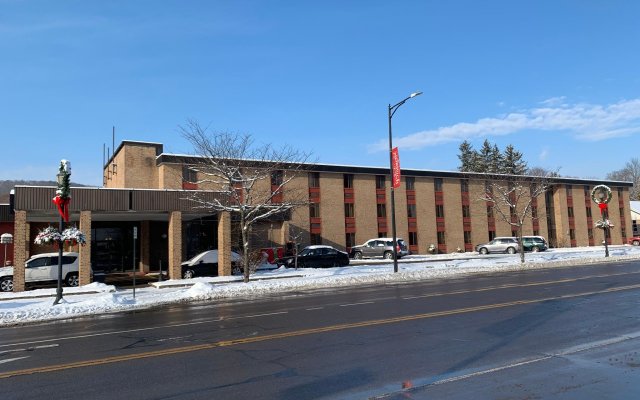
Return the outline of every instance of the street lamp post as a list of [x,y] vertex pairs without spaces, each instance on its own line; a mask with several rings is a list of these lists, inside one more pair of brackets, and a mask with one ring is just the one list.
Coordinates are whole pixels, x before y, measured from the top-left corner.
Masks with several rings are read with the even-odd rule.
[[410,95],[401,101],[394,105],[388,104],[388,116],[389,138],[389,152],[390,166],[391,188],[391,217],[393,241],[393,251],[394,273],[398,273],[397,250],[397,238],[395,214],[395,197],[393,183],[393,157],[392,134],[392,118],[398,108],[408,100],[422,94],[423,93],[419,91],[410,94]]
[[[58,198],[59,202],[57,204],[60,212],[59,229],[60,235],[64,230],[65,217],[68,218],[69,184],[70,183],[71,167],[70,163],[66,160],[62,160],[60,166],[58,174],[56,175],[57,179],[58,187],[54,201]],[[53,305],[57,305],[62,299],[62,274],[63,252],[64,240],[60,237],[58,244],[59,249],[58,260],[58,271],[56,297],[54,301]]]

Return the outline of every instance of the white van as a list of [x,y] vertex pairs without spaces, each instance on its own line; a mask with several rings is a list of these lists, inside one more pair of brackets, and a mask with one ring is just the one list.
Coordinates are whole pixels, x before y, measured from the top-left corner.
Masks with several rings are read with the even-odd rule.
[[[36,255],[30,258],[25,264],[25,284],[40,282],[57,281],[58,273],[58,260],[59,254],[57,253],[45,253]],[[67,286],[78,286],[79,274],[79,264],[78,260],[79,254],[75,252],[64,252],[62,259],[62,275],[64,282]],[[13,266],[0,268],[0,291],[5,292],[13,291]]]

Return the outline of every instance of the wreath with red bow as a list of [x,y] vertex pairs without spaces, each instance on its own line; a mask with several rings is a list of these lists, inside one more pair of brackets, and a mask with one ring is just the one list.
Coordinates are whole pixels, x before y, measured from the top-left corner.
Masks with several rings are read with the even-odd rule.
[[58,187],[56,191],[56,196],[52,199],[53,203],[57,206],[58,212],[65,222],[69,222],[69,206],[71,198],[70,193],[70,163],[66,160],[62,160],[60,164],[59,170],[59,174],[63,176],[62,181],[58,183]]

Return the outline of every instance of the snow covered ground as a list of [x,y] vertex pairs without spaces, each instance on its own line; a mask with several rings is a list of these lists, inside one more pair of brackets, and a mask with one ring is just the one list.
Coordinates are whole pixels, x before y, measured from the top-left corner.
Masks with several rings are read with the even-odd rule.
[[281,268],[269,271],[260,271],[252,275],[251,282],[244,284],[241,277],[215,277],[165,281],[151,286],[137,287],[134,298],[132,289],[117,289],[113,286],[97,283],[75,288],[64,288],[62,303],[52,306],[56,289],[41,289],[15,293],[0,293],[0,326],[10,325],[143,309],[177,303],[235,298],[257,298],[264,295],[311,289],[436,279],[468,275],[486,272],[509,271],[538,268],[553,268],[582,263],[595,263],[634,259],[640,259],[640,246],[609,246],[610,257],[606,260],[603,247],[593,247],[554,249],[539,253],[527,253],[524,266],[519,261],[519,255],[494,255],[482,256],[475,253],[460,253],[424,256],[409,256],[400,260],[398,273],[393,274],[393,266],[384,260],[367,260],[356,262],[347,267],[322,269],[291,269]]

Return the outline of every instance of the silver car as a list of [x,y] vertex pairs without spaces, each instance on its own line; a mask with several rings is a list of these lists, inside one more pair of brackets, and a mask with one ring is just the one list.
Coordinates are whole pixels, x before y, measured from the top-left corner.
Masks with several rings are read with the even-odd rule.
[[497,237],[488,243],[479,245],[476,246],[476,250],[481,254],[496,253],[502,253],[515,254],[519,249],[519,247],[517,239],[513,237]]
[[[382,257],[386,259],[393,259],[393,238],[375,238],[367,241],[365,244],[351,247],[350,257],[357,259],[361,259],[365,257]],[[404,240],[400,238],[396,238],[397,246],[397,257],[400,258],[410,253]]]

